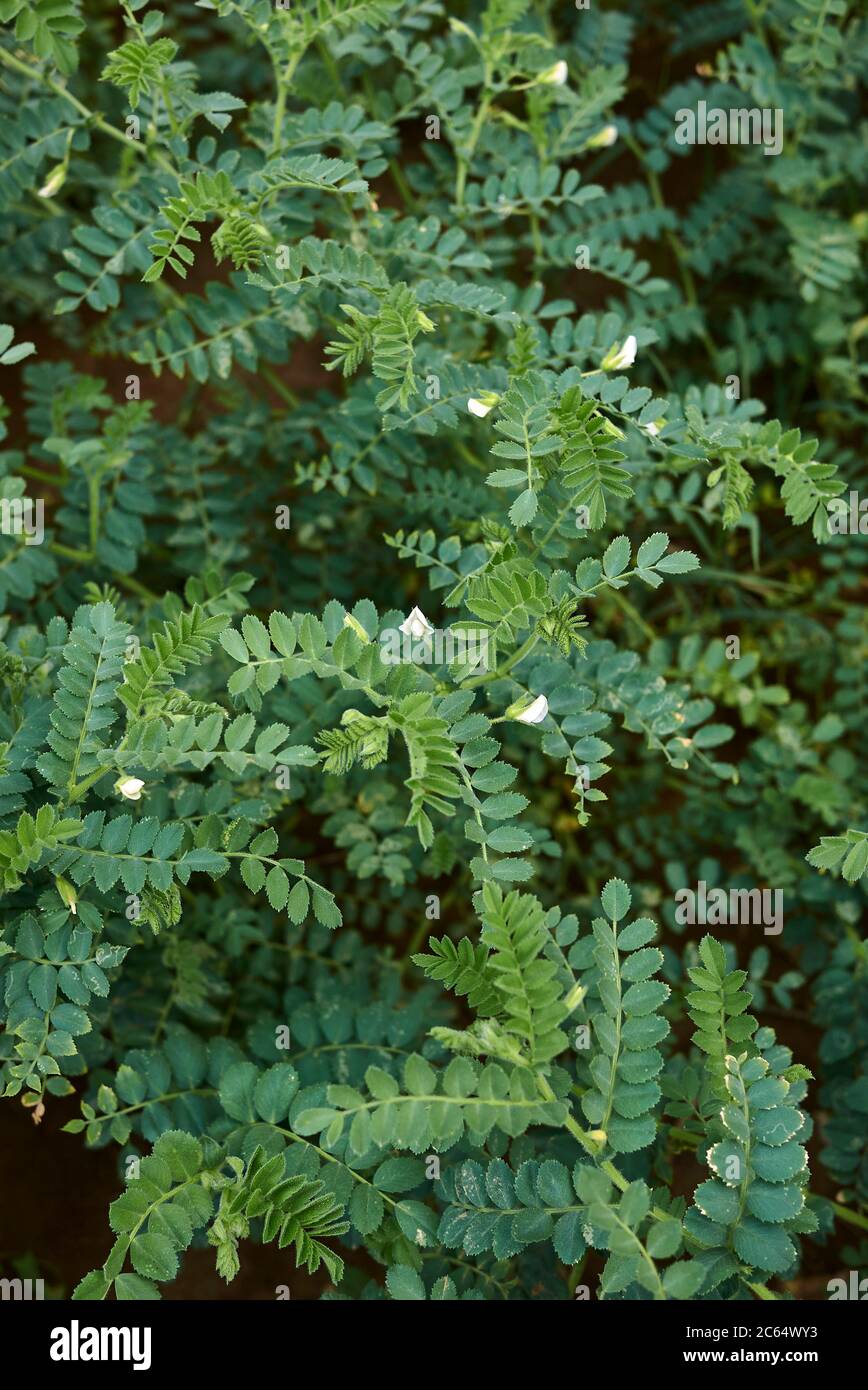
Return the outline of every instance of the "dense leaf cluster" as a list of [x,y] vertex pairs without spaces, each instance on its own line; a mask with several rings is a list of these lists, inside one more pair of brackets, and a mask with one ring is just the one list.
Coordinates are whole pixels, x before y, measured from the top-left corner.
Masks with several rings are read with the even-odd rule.
[[[768,1299],[797,1295],[806,1241],[828,1245],[830,1272],[868,1252],[868,953],[860,926],[868,877],[865,763],[866,535],[864,266],[865,14],[846,0],[564,5],[526,0],[199,0],[195,8],[0,0],[1,419],[0,424],[0,1095],[38,1120],[66,1106],[65,1143],[116,1148],[119,1194],[108,1212],[114,1242],[99,1270],[80,1270],[76,1298],[156,1299],[189,1248],[210,1249],[225,1280],[271,1241],[331,1299]],[[680,143],[680,112],[708,108],[780,112],[782,145]],[[678,895],[701,897],[761,904],[752,916],[683,917]],[[782,934],[759,907],[783,894]]]

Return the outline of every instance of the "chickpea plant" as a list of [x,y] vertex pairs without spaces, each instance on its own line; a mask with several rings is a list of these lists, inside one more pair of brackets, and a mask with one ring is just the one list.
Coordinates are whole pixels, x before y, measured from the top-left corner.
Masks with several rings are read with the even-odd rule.
[[[829,1270],[867,1262],[868,956],[861,930],[868,859],[864,732],[866,466],[856,442],[867,421],[863,291],[865,13],[845,0],[557,5],[545,0],[205,0],[160,11],[145,0],[0,0],[2,274],[0,507],[0,1096],[38,1122],[60,1109],[67,1143],[115,1148],[118,1176],[102,1267],[81,1270],[75,1298],[157,1299],[191,1246],[209,1248],[226,1281],[274,1241],[309,1297],[356,1299],[770,1299],[797,1296],[806,1243],[827,1247]],[[783,895],[773,934],[759,907],[767,891]]]

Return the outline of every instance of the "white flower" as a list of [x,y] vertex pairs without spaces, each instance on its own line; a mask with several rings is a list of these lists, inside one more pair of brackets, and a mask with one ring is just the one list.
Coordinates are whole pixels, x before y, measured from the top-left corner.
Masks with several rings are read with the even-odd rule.
[[522,712],[515,714],[516,721],[528,724],[539,724],[545,719],[548,713],[548,702],[546,696],[541,694],[536,697]]
[[498,393],[487,390],[480,390],[478,396],[469,398],[467,402],[467,410],[473,415],[483,419],[499,403],[500,397]]
[[545,71],[539,74],[537,81],[544,84],[562,86],[567,82],[568,74],[567,62],[561,60]]
[[141,799],[142,790],[145,784],[143,780],[134,777],[118,778],[114,788],[124,797],[132,801],[137,801]]
[[659,435],[660,429],[658,425],[654,422],[650,422],[643,427],[647,433],[653,437]]
[[64,184],[67,174],[67,165],[64,163],[54,167],[50,172],[44,184],[38,191],[38,196],[42,198],[52,198],[60,189]]
[[614,346],[604,358],[601,366],[601,370],[618,370],[632,366],[636,359],[638,343],[635,335],[629,335],[619,349]]
[[399,628],[402,633],[416,639],[423,638],[435,630],[419,607],[414,607],[411,612]]
[[588,148],[602,148],[611,146],[618,140],[618,129],[616,125],[612,124],[606,126],[594,136],[589,139],[586,143]]

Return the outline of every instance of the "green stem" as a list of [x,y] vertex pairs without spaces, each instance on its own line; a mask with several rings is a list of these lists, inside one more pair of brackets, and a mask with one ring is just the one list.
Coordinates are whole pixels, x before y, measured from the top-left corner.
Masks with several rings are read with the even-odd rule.
[[[467,176],[470,164],[492,103],[492,96],[486,91],[475,115],[468,142],[464,152],[458,156],[454,201],[459,209],[463,207],[465,194]],[[487,88],[490,78],[487,64],[483,84]]]
[[306,50],[302,49],[289,60],[282,76],[278,78],[278,88],[272,127],[272,138],[269,154],[273,156],[278,153],[289,88],[298,65]]
[[0,63],[47,87],[57,95],[69,103],[92,125],[108,136],[124,145],[127,150],[134,150],[141,155],[151,154],[155,162],[166,171],[174,175],[175,171],[171,163],[156,151],[152,151],[142,142],[136,140],[119,130],[87,107],[62,85],[32,66],[17,59],[6,50],[0,47]]
[[15,469],[16,475],[29,477],[53,487],[61,488],[64,484],[66,480],[65,476],[46,472],[34,466],[21,464]]
[[863,1230],[868,1231],[868,1218],[862,1214],[854,1211],[840,1203],[833,1201],[830,1204],[836,1215],[841,1219]]
[[273,368],[259,364],[259,374],[268,381],[272,388],[281,398],[287,404],[294,408],[298,407],[300,403],[299,398],[280,378]]
[[760,1299],[764,1301],[780,1301],[779,1296],[775,1294],[762,1284],[748,1281],[744,1281],[746,1287]]

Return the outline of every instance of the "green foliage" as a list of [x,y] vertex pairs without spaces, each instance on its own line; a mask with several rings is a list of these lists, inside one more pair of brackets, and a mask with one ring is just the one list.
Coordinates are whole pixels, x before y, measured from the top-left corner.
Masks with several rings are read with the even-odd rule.
[[52,733],[47,737],[50,750],[37,761],[38,770],[50,785],[70,802],[78,801],[83,792],[102,772],[109,753],[102,734],[116,721],[115,701],[123,665],[128,624],[117,620],[113,606],[106,602],[79,608],[73,618],[68,640],[63,649],[63,661],[51,712]]
[[13,344],[15,333],[13,328],[7,324],[0,324],[0,365],[8,366],[16,363],[36,351],[32,342],[18,342]]
[[143,649],[138,659],[125,664],[123,682],[116,693],[133,718],[153,716],[154,709],[166,706],[166,692],[162,687],[171,686],[173,677],[183,673],[190,665],[198,665],[209,652],[215,638],[227,625],[226,615],[218,614],[209,616],[195,604],[189,612],[181,612],[175,620],[165,622],[162,630],[153,635],[153,648]]
[[[214,175],[201,171],[194,180],[179,180],[178,193],[162,208],[162,215],[169,224],[168,228],[158,228],[148,249],[155,260],[142,277],[147,284],[159,279],[168,264],[182,279],[186,279],[187,267],[193,265],[195,257],[187,242],[198,243],[202,238],[195,225],[205,220],[212,213],[227,210],[234,200],[233,186],[227,175],[222,171]],[[140,84],[143,80],[142,73],[135,80]],[[132,105],[137,103],[131,94]]]
[[697,1187],[684,1227],[701,1250],[696,1262],[707,1271],[707,1287],[712,1288],[744,1266],[749,1276],[763,1280],[771,1273],[784,1274],[796,1264],[796,1249],[792,1235],[816,1230],[817,1217],[805,1208],[804,1188],[808,1176],[806,1151],[801,1142],[807,1119],[796,1103],[804,1091],[804,1068],[784,1066],[788,1050],[774,1046],[774,1034],[767,1028],[756,1037],[759,1049],[767,1054],[748,1059],[743,1054],[726,1058],[725,1079],[726,1100],[716,1127],[721,1136],[708,1150],[706,1162],[713,1176]]
[[695,989],[686,996],[689,1015],[696,1027],[691,1041],[706,1055],[708,1073],[713,1078],[717,1095],[723,1100],[726,1094],[725,1083],[730,1045],[748,1042],[757,1027],[757,1020],[745,1012],[751,1001],[751,991],[743,989],[747,976],[745,971],[727,971],[724,951],[712,937],[705,936],[699,946],[699,966],[688,968],[688,974]]
[[498,885],[486,883],[481,891],[483,928],[480,941],[490,949],[485,968],[501,998],[502,1030],[519,1040],[532,1069],[542,1069],[563,1050],[567,1038],[559,1026],[567,1013],[557,981],[558,969],[552,962],[540,959],[547,941],[543,910],[538,901],[529,895],[512,892],[505,899]]
[[40,807],[34,818],[27,810],[22,812],[13,828],[0,832],[0,851],[4,890],[17,889],[23,881],[23,877],[31,867],[37,865],[45,853],[57,849],[63,841],[80,833],[80,822],[76,819],[59,817],[50,803]]
[[701,1290],[706,1280],[697,1260],[677,1260],[661,1274],[655,1260],[677,1255],[681,1249],[683,1237],[682,1223],[677,1214],[651,1207],[651,1190],[641,1178],[625,1187],[617,1198],[607,1173],[586,1167],[578,1170],[574,1178],[577,1191],[586,1204],[586,1213],[595,1242],[610,1252],[601,1280],[601,1293],[606,1297],[619,1294],[636,1284],[656,1299],[689,1299]]
[[848,883],[858,882],[868,867],[868,833],[849,828],[843,836],[824,836],[818,845],[809,851],[806,857],[808,863],[821,870],[837,870]]
[[[868,1221],[868,958],[862,928],[868,879],[865,780],[865,423],[864,15],[849,0],[575,5],[427,0],[204,0],[163,12],[140,0],[92,15],[73,0],[0,0],[0,898],[0,1096],[39,1119],[72,1103],[61,1143],[112,1150],[118,1176],[106,1264],[70,1274],[78,1299],[153,1299],[176,1278],[186,1249],[211,1250],[227,1282],[270,1241],[305,1273],[304,1296],[368,1301],[693,1300],[802,1297],[800,1276],[860,1258],[840,1241]],[[784,115],[780,143],[680,144],[680,118],[700,107]],[[686,921],[676,908],[690,886],[715,889],[739,910]],[[65,1192],[62,1220],[77,1231],[82,1211]]]
[[[123,1193],[112,1203],[109,1212],[110,1227],[117,1238],[103,1267],[85,1276],[73,1293],[74,1300],[103,1299],[111,1289],[118,1301],[159,1299],[157,1284],[173,1280],[178,1271],[180,1253],[190,1246],[196,1230],[209,1224],[213,1211],[212,1189],[219,1184],[219,1149],[209,1142],[207,1156],[202,1144],[188,1132],[168,1130],[156,1141],[150,1154],[137,1159]],[[128,1260],[133,1270],[124,1269]]]
[[669,1032],[669,1024],[658,1012],[670,994],[669,985],[653,978],[663,962],[662,952],[648,944],[657,933],[653,921],[640,917],[626,923],[633,897],[625,882],[615,878],[605,885],[601,898],[605,918],[593,919],[593,969],[583,979],[588,978],[587,989],[595,988],[601,1008],[591,1016],[597,1048],[588,1068],[594,1085],[582,1098],[582,1109],[600,1141],[615,1153],[631,1153],[652,1144],[656,1133],[653,1112],[661,1093],[656,1079],[664,1062],[658,1045]]
[[502,1159],[492,1159],[485,1167],[469,1159],[457,1167],[444,1182],[449,1200],[437,1234],[448,1248],[462,1249],[467,1256],[476,1257],[490,1249],[499,1260],[514,1256],[530,1244],[550,1239],[554,1252],[564,1264],[573,1265],[580,1261],[587,1248],[583,1232],[584,1204],[577,1195],[577,1184],[585,1165],[576,1163],[572,1178],[567,1167],[555,1160],[525,1161],[515,1173]]
[[323,1262],[333,1282],[340,1283],[344,1263],[318,1237],[337,1237],[349,1230],[349,1222],[342,1220],[343,1209],[318,1181],[310,1182],[297,1175],[285,1177],[284,1157],[280,1154],[268,1159],[261,1148],[257,1148],[235,1182],[223,1189],[218,1214],[208,1233],[208,1240],[217,1247],[217,1270],[229,1282],[240,1268],[236,1250],[238,1240],[248,1235],[250,1220],[259,1216],[263,1219],[262,1238],[265,1243],[276,1238],[280,1249],[293,1244],[297,1263],[313,1274]]
[[415,964],[421,967],[430,978],[441,981],[459,996],[467,995],[469,1004],[480,1017],[497,1012],[498,993],[486,967],[489,953],[484,945],[474,945],[469,938],[462,938],[456,945],[447,935],[439,940],[433,936],[428,939],[429,952],[415,954],[412,958]]
[[78,8],[72,0],[10,0],[4,0],[0,6],[0,19],[5,24],[15,19],[14,33],[16,41],[32,44],[34,56],[46,61],[67,75],[74,71],[78,62],[75,38],[85,27],[85,21],[78,15]]
[[128,92],[130,105],[134,110],[139,106],[141,98],[150,96],[153,87],[159,85],[162,79],[163,67],[171,62],[177,51],[177,45],[170,39],[162,38],[149,45],[147,40],[127,42],[113,52],[102,74],[103,79]]

